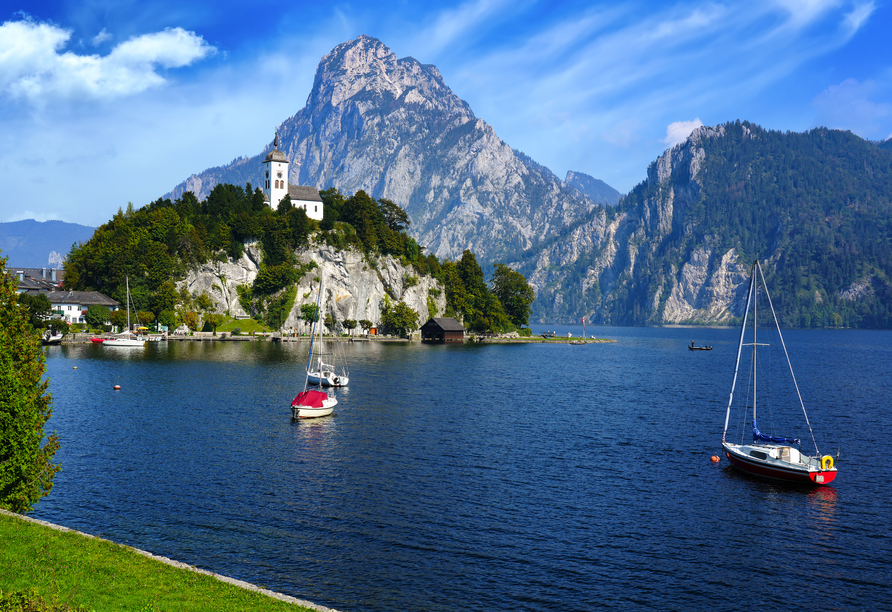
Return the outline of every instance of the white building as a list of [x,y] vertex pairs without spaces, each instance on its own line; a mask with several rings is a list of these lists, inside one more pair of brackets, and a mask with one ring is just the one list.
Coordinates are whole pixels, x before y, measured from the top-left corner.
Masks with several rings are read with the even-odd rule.
[[61,316],[69,324],[86,323],[85,315],[89,307],[94,305],[105,306],[111,311],[117,310],[119,306],[118,302],[98,292],[64,291],[53,291],[45,293],[51,304],[53,311]]
[[316,187],[292,185],[289,184],[289,162],[285,154],[278,150],[278,138],[276,133],[273,150],[266,157],[262,163],[264,172],[263,187],[264,200],[269,204],[271,208],[276,209],[286,194],[290,196],[292,204],[297,208],[303,208],[306,212],[308,218],[319,221],[323,220],[323,202]]

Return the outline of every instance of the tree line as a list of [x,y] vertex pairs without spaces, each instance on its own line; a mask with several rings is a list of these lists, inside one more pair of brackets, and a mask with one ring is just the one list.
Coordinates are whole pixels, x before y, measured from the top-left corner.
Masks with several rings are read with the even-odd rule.
[[[244,187],[219,183],[201,203],[190,191],[175,200],[159,199],[137,210],[131,203],[98,229],[87,243],[73,245],[65,263],[65,288],[71,290],[95,290],[125,303],[125,280],[129,278],[131,300],[141,321],[155,320],[171,328],[211,316],[211,302],[206,295],[190,295],[185,289],[177,290],[176,281],[184,278],[188,270],[206,262],[241,258],[246,244],[257,243],[263,256],[253,285],[239,288],[239,300],[245,310],[274,329],[280,327],[294,303],[294,291],[289,291],[314,265],[300,265],[294,253],[308,244],[311,236],[340,249],[358,249],[371,261],[380,256],[392,256],[421,276],[432,276],[443,284],[446,296],[446,316],[457,316],[472,331],[505,331],[528,324],[534,294],[522,275],[499,263],[489,284],[484,281],[483,270],[469,250],[456,262],[442,261],[419,245],[407,232],[411,222],[403,209],[389,199],[373,199],[364,190],[348,196],[333,188],[321,191],[324,219],[315,222],[286,195],[274,211],[265,201],[262,191],[249,183]],[[396,303],[382,310],[385,326],[413,329]]]

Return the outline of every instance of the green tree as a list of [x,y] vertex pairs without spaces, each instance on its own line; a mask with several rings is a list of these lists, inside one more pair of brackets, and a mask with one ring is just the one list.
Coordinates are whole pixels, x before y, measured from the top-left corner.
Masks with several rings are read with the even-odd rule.
[[174,310],[180,297],[175,285],[172,281],[168,280],[161,284],[160,288],[151,296],[150,303],[154,312],[161,312],[170,310]]
[[189,311],[184,314],[183,319],[184,324],[192,331],[194,331],[198,329],[200,325],[200,318],[197,312],[193,311]]
[[109,323],[111,314],[110,310],[106,307],[101,305],[91,305],[88,309],[85,318],[87,323],[93,328],[98,328]]
[[527,282],[526,278],[522,274],[499,262],[495,268],[491,283],[491,289],[500,302],[508,318],[515,326],[520,327],[528,324],[530,315],[532,310],[531,306],[535,298],[535,291]]
[[308,323],[312,323],[318,321],[318,312],[317,307],[315,303],[309,304],[302,304],[300,308],[301,312],[301,319]]
[[[44,443],[44,427],[51,414],[51,395],[47,392],[49,381],[43,379],[45,368],[45,355],[23,308],[19,305],[16,295],[16,282],[11,275],[4,271],[0,280],[0,339],[0,507],[18,513],[27,512],[52,489],[53,477],[60,468],[51,462],[60,444],[55,433],[47,436]],[[6,270],[6,258],[0,258],[0,269]]]
[[350,330],[352,336],[352,330],[356,328],[358,323],[356,320],[350,319],[345,319],[342,323],[343,327],[346,329]]
[[137,314],[137,319],[140,324],[144,326],[147,326],[154,322],[156,317],[154,313],[150,311],[139,311]]
[[127,323],[127,312],[124,310],[116,310],[111,312],[109,318],[112,324],[122,330],[126,327]]
[[52,306],[47,296],[43,293],[31,294],[23,293],[18,295],[18,301],[21,306],[25,307],[28,319],[32,327],[38,328],[44,326],[44,321],[50,317],[52,313]]
[[395,304],[391,305],[385,295],[385,303],[382,312],[382,325],[390,332],[399,336],[404,336],[419,327],[419,314],[401,300]]
[[177,326],[177,318],[176,314],[174,310],[163,310],[159,315],[158,320],[160,324],[166,326],[171,333]]
[[216,313],[210,313],[205,318],[206,323],[213,327],[214,334],[216,332],[218,327],[223,324],[225,319],[224,315]]
[[403,209],[393,202],[387,199],[378,199],[378,208],[385,224],[395,233],[404,232],[410,224],[408,214]]
[[372,321],[365,319],[363,319],[358,321],[359,326],[365,331],[369,330],[370,328],[374,327],[374,323]]

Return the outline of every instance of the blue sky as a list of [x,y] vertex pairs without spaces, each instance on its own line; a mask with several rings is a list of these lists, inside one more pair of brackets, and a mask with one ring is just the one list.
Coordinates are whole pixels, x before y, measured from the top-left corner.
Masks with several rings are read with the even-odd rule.
[[802,131],[818,126],[846,129],[874,141],[892,137],[892,0],[749,0],[745,2],[596,2],[512,0],[471,0],[467,2],[305,2],[208,0],[62,0],[17,5],[3,1],[0,22],[0,221],[57,219],[96,227],[130,202],[139,207],[157,198],[193,173],[259,152],[271,139],[276,126],[305,106],[319,59],[337,45],[365,33],[380,39],[399,56],[438,66],[448,85],[507,142],[563,177],[568,170],[584,171],[625,193],[645,177],[647,164],[698,126],[746,119],[771,129]]

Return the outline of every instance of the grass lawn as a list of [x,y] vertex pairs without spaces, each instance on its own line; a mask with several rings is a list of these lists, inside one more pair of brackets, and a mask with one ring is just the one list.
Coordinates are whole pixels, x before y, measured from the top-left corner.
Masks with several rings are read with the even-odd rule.
[[274,331],[253,319],[230,319],[216,329],[218,333],[225,332],[231,332],[234,328],[239,328],[242,335],[250,335],[252,331],[258,333],[262,332],[266,333]]
[[171,566],[140,554],[128,547],[70,532],[65,532],[27,521],[16,515],[0,512],[0,590],[4,595],[31,589],[44,601],[69,609],[80,607],[92,611],[230,611],[269,611],[312,612],[312,609],[283,601],[221,581],[211,576]]

